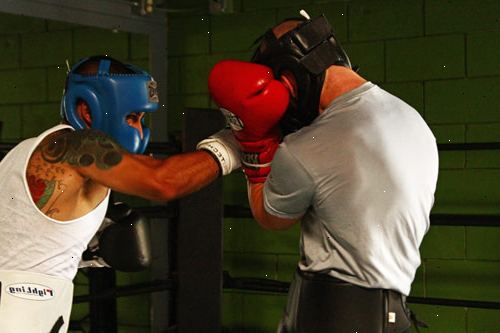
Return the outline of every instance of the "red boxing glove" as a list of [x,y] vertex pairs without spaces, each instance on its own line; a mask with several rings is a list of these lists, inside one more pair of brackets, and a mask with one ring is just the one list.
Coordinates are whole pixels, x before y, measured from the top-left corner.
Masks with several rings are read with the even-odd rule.
[[264,182],[270,170],[270,164],[281,139],[278,124],[286,110],[289,102],[289,93],[286,87],[279,81],[275,79],[271,69],[266,66],[242,61],[230,60],[225,60],[216,64],[209,75],[209,90],[213,99],[220,107],[234,133],[235,137],[239,141],[242,152],[242,166],[249,181],[255,183]]

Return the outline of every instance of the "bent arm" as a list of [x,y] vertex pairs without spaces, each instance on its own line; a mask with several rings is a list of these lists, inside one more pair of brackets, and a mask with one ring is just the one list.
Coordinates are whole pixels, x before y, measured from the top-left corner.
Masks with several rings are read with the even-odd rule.
[[169,201],[199,190],[218,177],[219,173],[219,166],[211,154],[205,151],[199,151],[177,155],[164,159],[158,159],[148,156],[130,154],[124,150],[110,138],[101,132],[90,129],[62,134],[47,144],[42,149],[42,156],[48,163],[66,163],[83,177],[119,192],[137,196],[156,201]]
[[249,198],[250,206],[253,215],[261,227],[265,229],[274,230],[284,230],[288,229],[298,222],[301,220],[299,219],[294,219],[282,218],[269,214],[266,210],[264,206],[264,192],[263,194],[264,183],[248,183]]

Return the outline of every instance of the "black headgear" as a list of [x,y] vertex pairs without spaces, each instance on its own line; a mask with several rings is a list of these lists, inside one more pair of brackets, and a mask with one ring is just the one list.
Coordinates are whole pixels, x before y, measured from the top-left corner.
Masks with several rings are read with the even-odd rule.
[[289,106],[280,123],[284,136],[309,124],[317,117],[319,110],[319,101],[324,81],[326,69],[332,65],[338,65],[351,68],[350,60],[341,46],[325,16],[321,14],[318,18],[304,20],[303,18],[289,19],[284,21],[294,21],[298,20],[305,21],[292,30],[277,38],[270,28],[261,39],[261,43],[252,58],[252,62],[266,65],[272,69],[276,78],[279,78],[284,71],[289,71],[294,77],[297,87],[297,98],[291,98]]

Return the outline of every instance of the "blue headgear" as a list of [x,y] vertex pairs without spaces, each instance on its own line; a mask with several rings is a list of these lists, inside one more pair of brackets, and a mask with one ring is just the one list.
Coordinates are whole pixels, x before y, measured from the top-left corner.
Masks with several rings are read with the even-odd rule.
[[[75,65],[68,74],[64,93],[61,104],[61,115],[76,129],[85,129],[86,125],[76,111],[77,101],[82,100],[87,103],[90,109],[92,118],[92,128],[100,130],[109,135],[124,148],[133,153],[143,153],[148,143],[150,135],[149,129],[142,123],[143,133],[142,140],[138,130],[127,124],[126,116],[133,112],[155,112],[159,106],[156,83],[148,73],[139,68],[132,65],[122,64],[111,58],[98,56],[84,59]],[[89,60],[98,59],[98,68],[96,74],[78,74],[78,67]],[[127,68],[127,73],[110,73],[112,61]]]

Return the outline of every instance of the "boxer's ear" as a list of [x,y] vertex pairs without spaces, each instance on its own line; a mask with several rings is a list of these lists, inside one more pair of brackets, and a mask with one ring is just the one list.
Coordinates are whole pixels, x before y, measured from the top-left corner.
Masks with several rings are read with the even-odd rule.
[[297,86],[295,78],[291,72],[285,70],[281,75],[280,80],[283,84],[288,90],[291,96],[295,97],[296,99],[297,95]]
[[77,113],[84,122],[88,128],[90,128],[92,123],[92,118],[91,111],[88,105],[85,101],[81,100],[78,100],[77,103],[76,107]]

